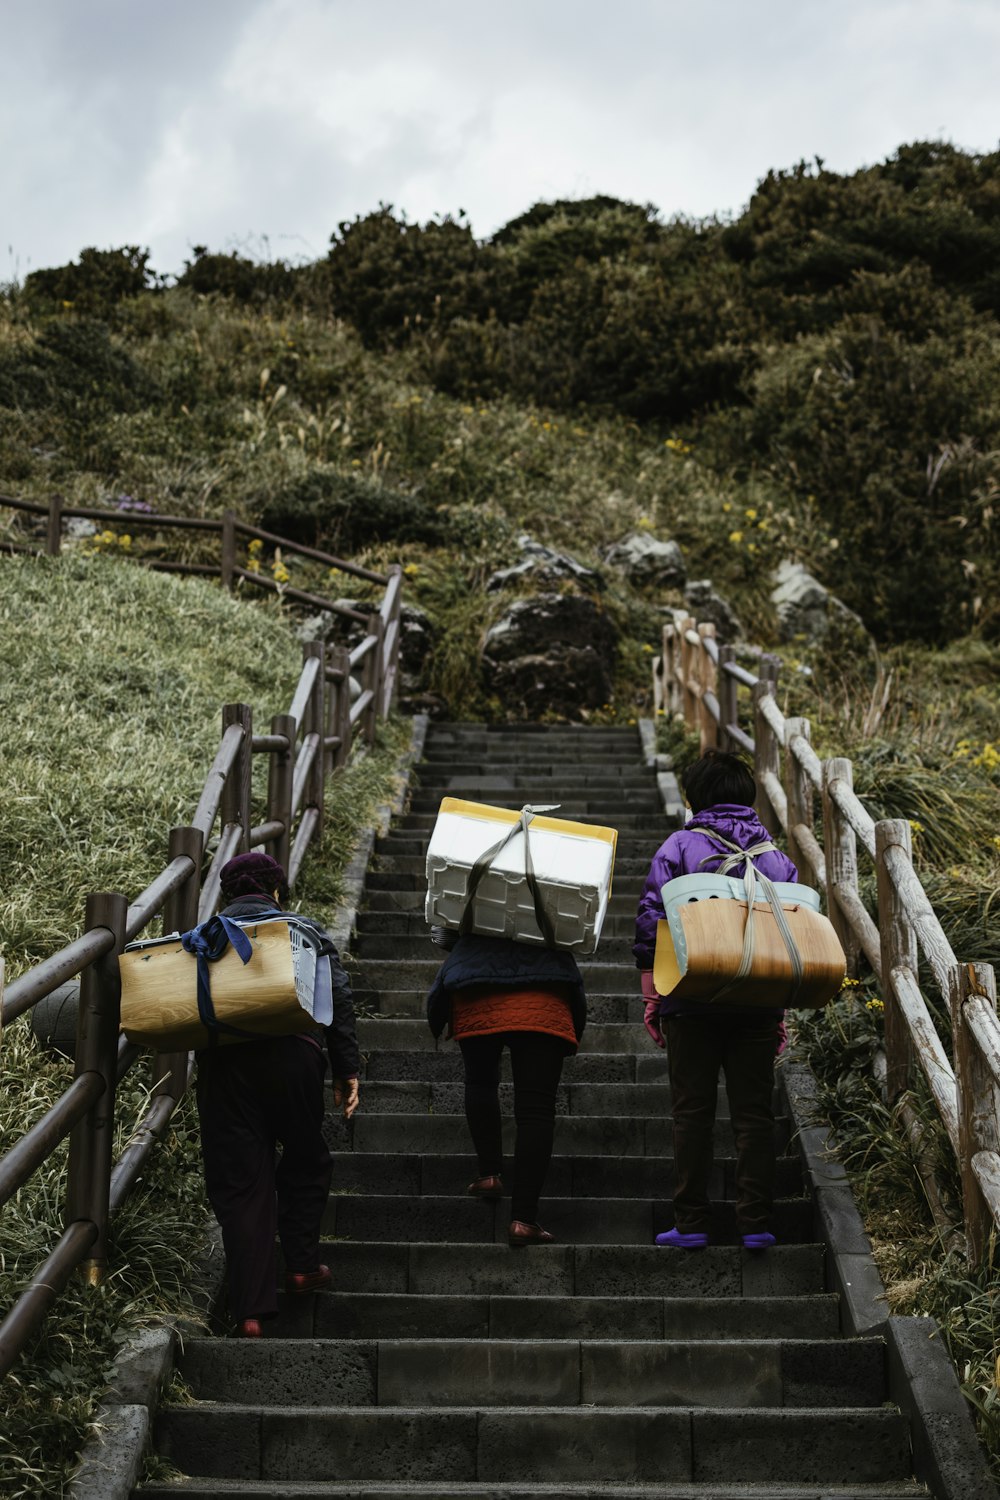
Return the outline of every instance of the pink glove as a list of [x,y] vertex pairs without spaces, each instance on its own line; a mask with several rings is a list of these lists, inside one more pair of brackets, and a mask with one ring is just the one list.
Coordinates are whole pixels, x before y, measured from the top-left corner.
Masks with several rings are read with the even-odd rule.
[[785,1021],[782,1019],[779,1023],[778,1028],[777,1039],[776,1056],[780,1057],[788,1045],[788,1033]]
[[665,1042],[662,1035],[659,1011],[660,998],[655,989],[652,971],[641,971],[641,984],[643,997],[645,1001],[644,1018],[644,1023],[646,1030],[656,1045],[661,1048],[665,1047]]

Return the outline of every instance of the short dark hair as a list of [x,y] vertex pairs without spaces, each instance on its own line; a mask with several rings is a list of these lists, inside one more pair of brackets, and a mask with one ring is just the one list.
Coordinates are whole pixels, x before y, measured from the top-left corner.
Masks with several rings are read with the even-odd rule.
[[757,786],[751,767],[738,755],[710,748],[682,774],[682,783],[687,799],[694,814],[719,803],[753,806],[757,795]]

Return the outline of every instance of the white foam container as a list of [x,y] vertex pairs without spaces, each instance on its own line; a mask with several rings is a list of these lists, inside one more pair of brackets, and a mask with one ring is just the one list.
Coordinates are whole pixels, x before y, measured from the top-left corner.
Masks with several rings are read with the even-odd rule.
[[[536,815],[530,825],[532,865],[558,945],[584,957],[596,950],[610,897],[617,831],[609,828]],[[470,873],[481,855],[499,841],[511,826],[521,821],[519,812],[447,797],[442,801],[427,851],[426,869],[428,885],[425,912],[428,923],[458,929],[467,906]],[[543,943],[525,876],[524,835],[519,831],[495,858],[479,883],[473,905],[472,930],[480,935],[499,936],[530,943]]]

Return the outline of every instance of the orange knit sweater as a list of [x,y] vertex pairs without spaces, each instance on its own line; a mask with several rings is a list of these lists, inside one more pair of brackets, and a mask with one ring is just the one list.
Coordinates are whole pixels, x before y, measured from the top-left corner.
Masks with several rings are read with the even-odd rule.
[[457,1040],[512,1031],[545,1033],[560,1038],[575,1052],[577,1043],[569,1001],[557,985],[550,990],[491,990],[488,986],[478,985],[456,991],[453,999],[451,1033]]

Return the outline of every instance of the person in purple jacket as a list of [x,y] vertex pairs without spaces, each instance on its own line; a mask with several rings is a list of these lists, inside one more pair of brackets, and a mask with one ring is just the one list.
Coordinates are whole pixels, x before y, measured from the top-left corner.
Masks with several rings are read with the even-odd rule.
[[[767,847],[753,856],[755,868],[774,881],[796,882],[797,867],[773,845],[753,806],[758,791],[752,771],[739,756],[710,749],[683,774],[682,783],[693,816],[689,825],[671,835],[654,856],[638,907],[634,951],[641,977],[646,1029],[657,1046],[667,1048],[672,1101],[675,1172],[675,1227],[655,1237],[658,1245],[697,1250],[707,1246],[712,1228],[708,1187],[713,1161],[713,1137],[719,1072],[724,1074],[736,1147],[736,1212],[738,1232],[746,1249],[764,1249],[776,1243],[770,1227],[775,1167],[772,1096],[774,1061],[779,1045],[784,1011],[662,998],[655,991],[652,973],[657,924],[665,915],[661,895],[662,885],[681,875],[715,872],[734,846],[744,850],[763,843]],[[726,872],[741,878],[746,863],[741,861]]]

